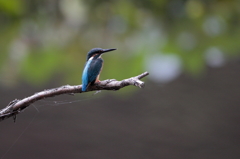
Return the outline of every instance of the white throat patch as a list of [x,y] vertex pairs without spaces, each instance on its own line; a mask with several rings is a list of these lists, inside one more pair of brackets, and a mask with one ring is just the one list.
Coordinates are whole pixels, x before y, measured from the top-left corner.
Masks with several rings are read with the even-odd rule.
[[[92,56],[91,58],[88,59],[91,60],[95,57],[94,56],[97,56],[96,55]],[[97,58],[101,58],[102,53],[101,55]]]

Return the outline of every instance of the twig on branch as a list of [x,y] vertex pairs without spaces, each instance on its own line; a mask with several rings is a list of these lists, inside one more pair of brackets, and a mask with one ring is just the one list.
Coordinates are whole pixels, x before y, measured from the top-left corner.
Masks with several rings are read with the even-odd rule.
[[[33,95],[20,100],[16,99],[10,102],[7,107],[4,108],[0,110],[0,121],[2,121],[10,117],[13,117],[15,122],[16,118],[16,115],[36,101],[46,98],[64,94],[65,94],[85,93],[86,92],[82,92],[82,85],[77,85],[73,86],[67,85],[60,87],[46,90],[36,93]],[[93,85],[88,88],[87,92],[91,91],[102,90],[118,90],[124,87],[129,85],[133,85],[138,87],[140,88],[144,87],[144,82],[139,80],[150,74],[147,72],[145,72],[135,77],[128,78],[121,81],[118,81],[114,79],[110,79],[102,81]]]

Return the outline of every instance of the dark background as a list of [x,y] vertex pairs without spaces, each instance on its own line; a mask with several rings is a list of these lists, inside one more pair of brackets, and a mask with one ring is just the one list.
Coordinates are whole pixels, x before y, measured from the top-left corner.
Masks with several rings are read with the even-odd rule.
[[186,1],[180,0],[170,1],[160,0],[156,1],[152,0],[109,1],[47,0],[40,1],[34,0],[0,1],[0,52],[0,104],[3,109],[11,100],[24,98],[42,90],[57,87],[68,84],[72,85],[81,84],[81,73],[85,62],[86,54],[92,47],[113,48],[119,49],[103,56],[105,61],[101,79],[110,79],[114,78],[120,80],[148,71],[150,75],[142,79],[146,86],[142,89],[133,86],[129,86],[118,91],[103,91],[99,93],[91,92],[82,94],[64,95],[52,98],[48,98],[33,104],[18,116],[15,124],[11,118],[0,122],[0,158],[6,159],[25,158],[81,158],[88,159],[97,158],[110,159],[114,158],[135,159],[184,159],[188,158],[201,159],[240,159],[240,106],[240,80],[239,37],[240,33],[239,20],[239,1],[204,1],[192,0]]

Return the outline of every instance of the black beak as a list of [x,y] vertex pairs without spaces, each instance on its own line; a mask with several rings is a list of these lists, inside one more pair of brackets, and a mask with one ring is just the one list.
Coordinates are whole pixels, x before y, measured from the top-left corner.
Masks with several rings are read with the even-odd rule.
[[116,50],[118,49],[103,49],[102,53],[104,53]]

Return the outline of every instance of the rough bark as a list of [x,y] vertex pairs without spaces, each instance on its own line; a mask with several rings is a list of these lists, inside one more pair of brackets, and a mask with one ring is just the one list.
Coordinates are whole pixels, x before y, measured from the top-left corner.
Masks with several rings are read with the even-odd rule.
[[[13,117],[14,121],[16,120],[16,115],[36,101],[46,98],[64,94],[65,94],[86,93],[82,91],[82,85],[77,85],[73,86],[67,85],[61,87],[45,90],[34,94],[34,95],[27,97],[23,99],[16,99],[12,101],[4,108],[0,110],[0,121],[2,121],[10,117]],[[122,80],[123,81],[118,81],[114,79],[109,79],[102,81],[90,86],[86,92],[93,91],[102,90],[118,90],[124,87],[129,85],[133,85],[138,87],[140,88],[144,87],[144,82],[139,80],[141,79],[149,74],[148,72],[145,72],[137,76]]]

